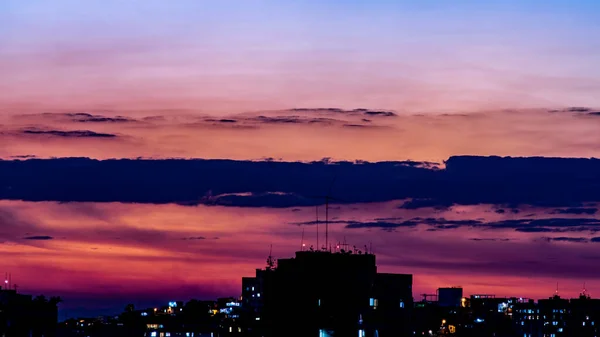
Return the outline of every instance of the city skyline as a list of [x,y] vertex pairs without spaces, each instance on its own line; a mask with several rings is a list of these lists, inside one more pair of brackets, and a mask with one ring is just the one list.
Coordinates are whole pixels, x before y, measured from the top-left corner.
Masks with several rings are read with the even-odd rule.
[[[316,244],[315,197],[329,192],[339,200],[329,207],[331,242],[344,241],[360,247],[373,244],[382,272],[414,273],[414,296],[445,286],[462,286],[469,292],[545,299],[553,294],[557,281],[564,297],[577,297],[585,283],[593,298],[600,289],[600,276],[594,268],[600,236],[598,160],[572,158],[600,158],[600,86],[599,3],[595,1],[499,1],[477,2],[405,1],[202,1],[27,1],[5,0],[0,5],[0,253],[8,258],[3,267],[24,292],[62,296],[61,313],[106,313],[121,309],[124,302],[154,303],[177,299],[238,296],[241,277],[263,265],[272,244],[275,257],[290,256],[300,247],[303,232],[307,243]],[[324,203],[320,203],[320,221],[324,221]]]

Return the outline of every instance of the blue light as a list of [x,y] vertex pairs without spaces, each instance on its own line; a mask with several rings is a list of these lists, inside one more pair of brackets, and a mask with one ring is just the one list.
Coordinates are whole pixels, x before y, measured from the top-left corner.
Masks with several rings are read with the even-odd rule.
[[173,307],[171,308],[177,307],[177,302],[176,302],[172,301],[174,302],[169,302],[169,307]]
[[475,321],[476,323],[480,323],[484,322],[484,319],[478,318],[476,318]]

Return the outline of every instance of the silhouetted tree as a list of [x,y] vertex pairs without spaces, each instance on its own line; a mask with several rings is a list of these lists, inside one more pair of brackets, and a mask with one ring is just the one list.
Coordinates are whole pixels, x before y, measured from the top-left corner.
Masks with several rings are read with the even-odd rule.
[[32,301],[32,305],[31,312],[33,316],[32,325],[33,323],[33,336],[38,336],[51,337],[56,335],[56,331],[58,316],[58,304],[62,302],[62,300],[59,296],[47,298],[43,295],[38,295]]
[[134,304],[127,304],[124,311],[127,312],[133,312],[135,311],[135,307]]

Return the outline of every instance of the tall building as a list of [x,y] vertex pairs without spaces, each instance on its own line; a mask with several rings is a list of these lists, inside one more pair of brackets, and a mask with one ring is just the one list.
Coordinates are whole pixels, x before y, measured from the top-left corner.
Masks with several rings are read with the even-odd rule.
[[558,337],[566,335],[567,322],[569,318],[569,300],[561,298],[557,295],[550,298],[538,300],[538,305],[540,317],[542,324],[542,334],[545,336]]
[[584,289],[584,291],[579,298],[570,300],[570,319],[568,331],[571,336],[596,336],[600,335],[598,325],[600,325],[600,299],[592,299],[586,294]]
[[256,278],[243,278],[243,312],[248,313],[259,323],[257,335],[272,336],[298,336],[315,337],[338,336],[381,337],[402,335],[409,332],[409,320],[413,305],[412,290],[412,275],[404,274],[389,274],[377,273],[375,254],[342,251],[337,252],[323,251],[305,251],[297,252],[294,258],[280,259],[265,270],[257,270]]

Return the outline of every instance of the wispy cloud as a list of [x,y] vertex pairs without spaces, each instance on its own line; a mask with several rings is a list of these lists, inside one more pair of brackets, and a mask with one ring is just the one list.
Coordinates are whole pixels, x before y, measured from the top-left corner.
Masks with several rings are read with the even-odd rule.
[[31,135],[48,136],[70,138],[115,138],[118,136],[114,134],[105,133],[101,133],[88,130],[74,130],[70,131],[54,130],[27,129],[26,129],[21,131],[23,135]]
[[349,110],[338,108],[296,108],[294,109],[290,109],[291,112],[314,113],[319,113],[338,114],[356,116],[384,117],[395,117],[398,115],[392,111],[379,110],[375,110],[360,108]]
[[50,240],[54,239],[54,237],[45,235],[40,235],[42,236],[29,236],[22,238],[25,240],[36,240],[43,241]]

